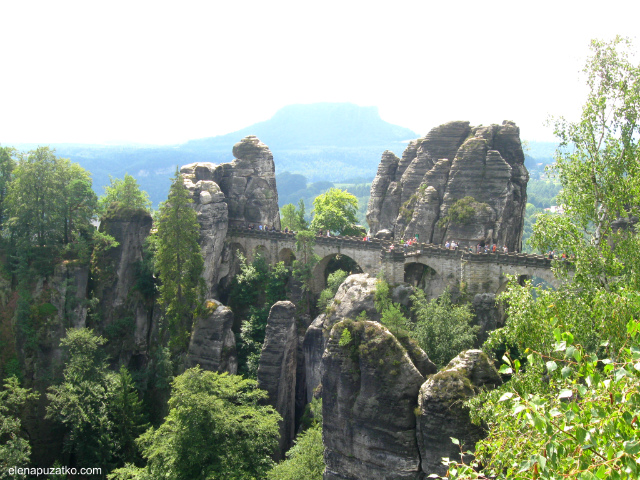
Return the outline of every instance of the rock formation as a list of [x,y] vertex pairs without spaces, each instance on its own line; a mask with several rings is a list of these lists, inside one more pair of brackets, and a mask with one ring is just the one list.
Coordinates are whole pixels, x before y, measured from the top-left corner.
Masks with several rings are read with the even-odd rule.
[[217,183],[213,180],[216,167],[212,164],[196,164],[182,166],[180,171],[183,176],[185,185],[190,192],[200,228],[200,238],[199,242],[204,260],[204,268],[203,275],[205,282],[207,296],[216,295],[216,287],[220,278],[218,270],[228,227],[228,208],[224,194]]
[[435,473],[443,476],[447,469],[442,463],[442,456],[459,460],[460,448],[451,442],[450,437],[457,438],[464,451],[473,450],[475,443],[483,437],[483,429],[471,423],[468,410],[463,406],[463,402],[478,393],[481,388],[493,388],[503,383],[493,365],[481,350],[469,350],[462,353],[452,360],[444,370],[430,377],[421,387],[418,401],[419,415],[417,426],[417,436],[420,452],[422,471],[427,475]]
[[[441,244],[448,239],[456,240],[463,245],[474,245],[480,242],[504,244],[512,251],[520,249],[526,202],[526,186],[528,179],[518,128],[513,122],[506,121],[501,125],[471,127],[469,122],[451,122],[435,128],[423,138],[410,142],[401,159],[388,151],[383,153],[376,177],[372,185],[367,220],[374,235],[381,230],[392,230],[397,240],[410,238],[417,234],[421,242]],[[455,203],[466,197],[472,197],[473,201],[467,204],[463,215],[458,214],[464,205]]]
[[484,293],[480,294],[476,294],[473,299],[472,304],[476,324],[480,326],[477,338],[477,344],[481,346],[488,337],[489,333],[503,324],[504,320],[504,313],[501,307],[496,301],[496,295],[492,293]]
[[283,418],[279,424],[280,430],[280,438],[279,447],[274,456],[277,461],[283,459],[286,452],[291,446],[295,433],[296,407],[296,391],[298,339],[296,320],[296,308],[294,304],[288,301],[279,301],[272,306],[268,318],[264,341],[260,357],[257,378],[259,387],[268,393],[269,402]]
[[[16,329],[16,351],[21,367],[21,384],[41,394],[38,399],[25,414],[23,421],[24,431],[29,432],[29,442],[32,450],[31,461],[38,465],[49,465],[61,455],[64,433],[54,421],[45,418],[47,403],[46,390],[51,384],[53,379],[61,378],[65,360],[64,351],[60,343],[69,328],[82,328],[86,326],[87,318],[87,303],[89,272],[89,265],[74,262],[57,264],[52,275],[39,278],[30,296],[30,317],[33,322],[31,331]],[[10,302],[2,313],[14,316],[16,303]],[[33,347],[33,342],[37,342],[37,348]]]
[[272,154],[267,146],[254,136],[247,136],[233,147],[233,153],[235,160],[230,164],[222,164],[223,170],[223,175],[219,183],[228,200],[230,225],[244,225],[251,223],[280,229],[280,222],[277,191],[275,180],[275,168]]
[[[394,479],[423,479],[416,435],[416,418],[415,411],[419,390],[425,378],[414,363],[408,351],[387,329],[377,322],[344,320],[333,327],[323,358],[324,365],[323,386],[323,434],[326,468],[323,480]],[[432,374],[436,367],[430,362],[429,370]]]
[[224,240],[229,226],[263,225],[280,229],[280,222],[277,190],[275,180],[275,167],[272,154],[267,146],[254,136],[247,136],[233,147],[233,154],[236,158],[232,162],[218,165],[211,163],[195,163],[183,166],[180,171],[184,178],[184,182],[191,194],[201,228],[200,242],[205,262],[204,277],[208,296],[217,296],[216,289],[218,282],[230,272],[230,264],[233,260],[232,252],[227,252],[228,262],[222,262]]
[[199,365],[205,370],[236,374],[238,367],[235,336],[232,330],[234,319],[232,311],[227,307],[214,300],[207,300],[206,304],[214,311],[195,320],[186,357],[187,368]]
[[322,380],[322,358],[328,339],[329,333],[334,324],[346,318],[355,319],[363,312],[372,320],[378,320],[380,316],[375,307],[374,298],[376,286],[376,279],[368,274],[355,274],[346,278],[338,290],[326,312],[318,316],[307,329],[303,344],[305,359],[307,390],[307,401],[311,401],[314,391],[320,384]]
[[147,354],[151,324],[152,298],[147,298],[137,285],[140,280],[140,266],[143,259],[143,244],[152,227],[152,216],[143,209],[132,210],[113,207],[107,213],[100,223],[100,231],[110,235],[118,242],[118,247],[107,249],[101,257],[94,257],[94,269],[93,273],[94,283],[93,295],[100,301],[96,310],[100,312],[100,323],[94,327],[110,341],[108,346],[113,362],[127,365],[132,355]]

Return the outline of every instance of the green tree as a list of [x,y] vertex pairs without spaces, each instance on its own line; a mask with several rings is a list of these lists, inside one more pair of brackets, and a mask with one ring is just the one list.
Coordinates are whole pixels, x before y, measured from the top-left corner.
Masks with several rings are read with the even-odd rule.
[[327,279],[327,286],[320,294],[317,305],[318,311],[323,312],[334,297],[338,290],[340,286],[348,276],[348,273],[340,269],[330,274]]
[[585,288],[588,283],[610,288],[610,282],[628,281],[631,275],[620,276],[637,268],[637,260],[626,264],[621,261],[629,250],[630,235],[613,230],[613,225],[619,218],[639,214],[640,168],[638,145],[640,130],[638,119],[640,112],[640,67],[629,61],[631,44],[628,40],[618,37],[610,43],[594,40],[591,44],[592,53],[584,70],[589,91],[579,121],[573,123],[559,117],[555,123],[555,131],[561,142],[551,173],[562,185],[562,191],[558,195],[558,202],[564,207],[565,215],[540,215],[535,225],[532,245],[543,251],[553,249],[572,255],[582,261],[574,262],[574,276]]
[[311,305],[310,297],[311,283],[314,269],[320,258],[314,253],[315,241],[315,234],[311,231],[301,231],[296,234],[296,248],[297,254],[296,259],[293,263],[293,275],[295,279],[301,282],[303,291],[305,294],[305,300],[307,312],[309,312]]
[[472,348],[476,340],[479,327],[472,325],[473,316],[471,312],[469,304],[456,305],[451,300],[450,292],[446,291],[438,298],[428,301],[424,292],[417,289],[411,298],[413,303],[412,310],[416,320],[415,324],[411,325],[411,335],[437,366],[443,367],[463,350]]
[[111,204],[118,203],[122,207],[130,210],[137,209],[142,209],[148,212],[152,204],[146,191],[141,190],[135,178],[127,173],[123,179],[110,177],[110,185],[105,187],[105,194],[99,200],[99,209],[103,214]]
[[312,231],[324,230],[328,230],[340,235],[356,235],[360,232],[355,228],[357,221],[358,202],[356,197],[346,191],[335,188],[331,188],[325,193],[320,195],[314,199],[313,219],[310,227]]
[[6,201],[10,237],[18,250],[30,257],[37,251],[50,261],[63,245],[81,241],[86,242],[93,229],[90,223],[94,215],[96,204],[96,197],[91,188],[90,174],[78,165],[55,156],[53,151],[46,147],[41,147],[25,155],[21,154],[13,173],[13,178],[9,185]]
[[402,331],[407,329],[410,324],[408,320],[405,316],[401,308],[398,304],[392,303],[382,311],[380,322],[387,327],[396,337]]
[[[271,480],[321,480],[325,468],[324,459],[324,447],[322,439],[322,400],[314,398],[307,406],[301,421],[302,432],[298,434],[294,446],[286,453],[287,459],[274,466],[268,473],[267,478]],[[343,332],[348,332],[347,328]]]
[[618,231],[614,226],[619,218],[637,213],[640,178],[638,174],[638,121],[640,110],[640,69],[629,61],[629,42],[619,37],[609,43],[593,41],[585,70],[589,91],[579,122],[570,122],[560,119],[556,122],[556,131],[562,142],[552,172],[563,186],[558,199],[565,211],[564,215],[539,216],[534,228],[533,245],[542,250],[551,248],[568,253],[572,260],[555,262],[555,272],[566,281],[557,291],[547,291],[513,284],[507,293],[508,317],[504,328],[492,333],[485,347],[498,351],[507,347],[520,353],[520,360],[504,355],[501,371],[512,376],[499,390],[480,396],[469,405],[476,420],[489,426],[489,437],[477,446],[482,473],[455,464],[449,471],[457,471],[453,478],[477,478],[484,473],[502,478],[577,478],[582,479],[605,478],[632,479],[640,474],[636,460],[640,451],[637,416],[640,411],[639,381],[640,243],[638,232],[632,229]]
[[202,300],[203,286],[202,274],[204,263],[199,243],[199,226],[195,210],[191,207],[192,199],[177,168],[167,199],[160,207],[157,224],[157,248],[155,256],[155,265],[160,278],[159,301],[164,308],[164,330],[170,337],[170,345],[174,351],[185,348],[189,340],[193,320]]
[[31,448],[22,431],[20,417],[26,404],[36,400],[39,395],[35,393],[31,393],[29,389],[20,388],[17,377],[13,376],[5,379],[3,388],[0,392],[0,479],[27,478],[20,475],[9,475],[9,467],[28,467]]
[[12,179],[12,173],[16,163],[15,158],[15,150],[9,147],[0,147],[0,232],[2,231],[6,220],[6,206],[5,202],[8,192],[9,185]]
[[135,443],[135,439],[146,430],[148,426],[145,421],[142,402],[137,391],[131,375],[125,367],[121,366],[112,383],[111,396],[110,401],[111,405],[110,414],[113,420],[113,436],[115,440],[115,455],[118,465],[122,466],[126,463],[136,462],[139,458],[138,449]]
[[256,254],[254,260],[250,263],[240,254],[240,272],[232,281],[228,303],[237,315],[247,319],[242,322],[237,344],[238,350],[239,371],[250,378],[256,378],[261,349],[264,342],[266,328],[270,307],[278,301],[286,299],[286,286],[290,273],[282,261],[274,265],[268,265],[263,255]]
[[258,389],[255,381],[236,376],[203,371],[196,367],[175,378],[169,403],[170,412],[160,427],[148,429],[138,440],[147,463],[145,468],[137,468],[130,466],[116,471],[108,478],[115,479],[154,479],[161,478],[169,480],[238,480],[263,478],[273,464],[270,456],[277,445],[279,416],[271,406],[265,406],[266,393]]
[[110,413],[110,383],[103,346],[106,340],[93,334],[90,329],[70,329],[61,343],[69,355],[63,374],[63,382],[59,385],[50,386],[48,395],[47,417],[63,424],[68,434],[65,441],[64,450],[70,454],[77,467],[102,467],[105,471],[110,464],[115,450],[113,439],[113,422]]
[[305,208],[304,199],[299,199],[298,209],[292,204],[284,205],[281,210],[281,226],[284,230],[285,227],[292,231],[300,231],[309,229],[308,223],[305,218]]

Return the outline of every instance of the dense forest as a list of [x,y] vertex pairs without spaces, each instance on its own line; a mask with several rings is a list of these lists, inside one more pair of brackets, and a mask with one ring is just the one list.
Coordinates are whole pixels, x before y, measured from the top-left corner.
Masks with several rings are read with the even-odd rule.
[[[43,146],[24,153],[5,146],[0,149],[0,462],[0,478],[40,478],[179,479],[320,479],[324,468],[321,390],[297,416],[296,441],[285,457],[278,454],[280,417],[256,381],[271,307],[279,301],[292,300],[299,316],[296,334],[302,334],[313,318],[335,314],[341,287],[356,267],[343,255],[325,267],[326,287],[318,296],[310,291],[312,271],[320,259],[312,252],[318,229],[344,235],[358,233],[371,181],[363,172],[308,184],[308,177],[292,168],[277,174],[283,225],[297,231],[295,260],[269,264],[257,251],[250,260],[239,254],[235,273],[219,294],[224,303],[205,298],[198,218],[182,176],[176,169],[165,200],[154,213],[150,196],[131,175],[111,178],[102,196],[96,196],[89,171]],[[554,120],[560,143],[552,164],[547,157],[528,157],[530,175],[525,233],[528,249],[566,253],[552,262],[555,275],[563,281],[556,291],[513,279],[499,300],[507,315],[503,327],[482,335],[465,294],[428,299],[420,289],[412,290],[408,302],[397,301],[393,287],[380,278],[375,280],[374,307],[332,329],[337,347],[351,360],[389,352],[368,349],[360,342],[370,320],[376,319],[406,355],[424,352],[442,374],[460,351],[480,346],[499,369],[503,385],[470,395],[464,407],[485,434],[474,450],[443,459],[448,468],[447,478],[590,479],[631,479],[639,477],[640,431],[640,234],[636,227],[639,211],[640,68],[631,62],[631,44],[618,37],[610,43],[595,41],[585,71],[589,93],[578,121]],[[232,310],[239,376],[188,365],[188,350],[192,332],[206,316],[222,315]],[[132,263],[133,283],[124,295],[110,290],[119,275],[113,257],[124,225],[136,224],[144,236],[139,260]],[[154,320],[144,357],[131,353],[130,334],[141,317]],[[20,468],[47,466],[51,472],[15,471]],[[563,205],[563,214],[544,213],[551,205]],[[109,295],[120,300],[108,306],[104,301]],[[82,296],[81,283],[90,294]]]

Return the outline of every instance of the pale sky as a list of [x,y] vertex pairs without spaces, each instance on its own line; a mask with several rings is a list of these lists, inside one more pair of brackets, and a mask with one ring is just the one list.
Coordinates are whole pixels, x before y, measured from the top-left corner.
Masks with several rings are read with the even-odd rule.
[[0,143],[106,143],[129,142],[167,144],[228,133],[269,118],[280,108],[293,103],[349,102],[364,106],[378,106],[382,119],[411,129],[422,135],[435,126],[451,120],[469,120],[475,125],[513,120],[521,127],[521,137],[530,140],[553,140],[552,131],[543,125],[548,115],[577,115],[584,98],[584,81],[580,75],[591,38],[611,39],[617,33],[633,38],[638,50],[640,2],[636,0],[564,1],[375,1],[199,1],[60,1],[0,0],[0,59]]

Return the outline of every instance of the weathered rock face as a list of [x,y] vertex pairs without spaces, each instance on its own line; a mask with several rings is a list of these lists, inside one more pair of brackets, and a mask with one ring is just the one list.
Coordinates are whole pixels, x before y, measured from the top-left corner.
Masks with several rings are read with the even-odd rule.
[[[372,186],[367,218],[373,235],[383,229],[393,231],[396,239],[410,238],[417,234],[422,242],[442,243],[448,239],[456,240],[463,245],[474,245],[480,242],[504,244],[512,251],[520,249],[526,202],[526,186],[528,179],[518,128],[513,122],[506,121],[501,125],[492,125],[485,127],[471,127],[468,122],[451,122],[435,128],[423,138],[410,143],[400,160],[388,151],[384,153]],[[452,206],[467,195],[473,197],[474,214],[461,221],[445,221]]]
[[280,438],[279,447],[274,456],[277,461],[283,458],[286,452],[291,446],[295,433],[296,409],[296,393],[298,338],[295,305],[288,301],[279,301],[272,306],[269,315],[265,334],[265,338],[260,357],[257,378],[259,387],[268,393],[270,403],[282,417],[280,424]]
[[110,342],[108,347],[114,362],[127,365],[132,355],[146,354],[148,349],[153,303],[152,298],[146,298],[136,285],[139,280],[139,265],[143,258],[143,244],[152,227],[152,217],[148,212],[141,210],[114,209],[101,222],[100,231],[109,234],[120,244],[116,247],[107,250],[102,258],[98,259],[96,263],[97,269],[93,272],[94,282],[93,296],[99,300],[97,311],[100,312],[100,322],[95,326]]
[[376,310],[374,300],[377,279],[366,274],[357,274],[347,277],[336,293],[327,313],[320,314],[308,328],[306,332],[303,346],[305,359],[307,390],[307,402],[313,398],[313,391],[321,384],[323,372],[322,358],[328,339],[329,333],[334,324],[344,319],[356,319],[363,311],[370,320],[379,320],[380,315]]
[[210,314],[196,319],[188,348],[186,360],[187,367],[193,367],[199,365],[205,370],[236,374],[238,367],[235,336],[232,330],[234,318],[232,311],[215,300],[207,300],[207,305],[215,305],[215,310]]
[[216,174],[217,167],[210,163],[197,163],[184,166],[180,170],[184,179],[184,183],[191,195],[200,228],[200,238],[199,242],[204,260],[204,267],[203,276],[206,288],[206,296],[213,296],[216,292],[216,287],[220,278],[219,266],[228,227],[228,208],[224,194],[219,186],[213,179]]
[[332,329],[323,360],[325,365],[323,379],[323,435],[326,469],[324,475],[324,480],[397,479],[423,479],[416,436],[416,418],[415,411],[419,391],[424,378],[401,343],[384,327],[378,322],[345,320],[336,324]]
[[473,450],[475,443],[482,438],[484,433],[480,427],[471,423],[468,411],[462,405],[465,400],[479,393],[481,387],[494,388],[502,383],[496,370],[483,352],[479,350],[468,350],[455,357],[444,370],[430,377],[421,387],[418,402],[420,413],[417,424],[417,438],[420,451],[422,471],[426,474],[435,473],[441,475],[446,474],[446,468],[441,462],[442,457],[459,458],[460,448],[451,442],[450,437],[457,438],[463,447],[463,451]]
[[[75,263],[63,263],[55,266],[53,276],[40,278],[31,294],[31,318],[33,328],[28,337],[21,331],[16,332],[16,348],[25,386],[41,393],[39,398],[23,419],[24,430],[29,432],[29,442],[32,449],[31,460],[38,465],[51,465],[55,458],[60,458],[62,447],[63,433],[56,423],[44,418],[48,401],[45,393],[48,387],[61,379],[65,358],[60,342],[69,328],[82,328],[86,326],[87,316],[87,305],[86,300],[88,292],[89,266]],[[38,348],[28,347],[29,343],[36,341]]]
[[481,346],[488,337],[489,333],[503,324],[504,320],[504,313],[500,307],[496,302],[496,295],[491,293],[475,294],[472,302],[472,306],[475,316],[475,321],[480,327],[477,344]]
[[230,164],[222,164],[222,176],[218,182],[227,199],[229,207],[229,221],[231,225],[261,224],[265,226],[280,229],[280,222],[277,191],[275,180],[275,168],[272,154],[267,146],[254,136],[247,136],[233,147],[233,154],[235,158]]
[[217,297],[217,286],[221,279],[233,274],[234,252],[228,249],[223,259],[224,240],[229,226],[246,226],[250,224],[261,224],[270,228],[280,229],[280,222],[277,190],[275,180],[275,167],[272,154],[267,146],[254,136],[248,136],[234,146],[233,153],[236,158],[231,162],[218,165],[211,163],[195,163],[183,166],[180,171],[184,178],[185,185],[190,191],[201,229],[200,234],[200,243],[205,262],[204,276],[208,296]]

